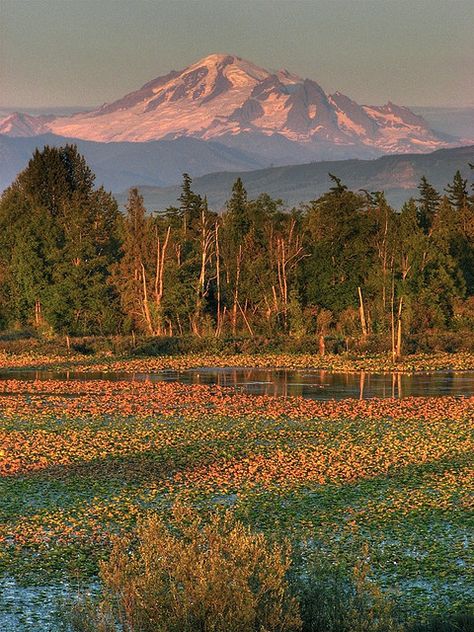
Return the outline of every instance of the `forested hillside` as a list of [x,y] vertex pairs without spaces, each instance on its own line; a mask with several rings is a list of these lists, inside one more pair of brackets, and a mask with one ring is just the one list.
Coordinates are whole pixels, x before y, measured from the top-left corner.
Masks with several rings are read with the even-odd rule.
[[240,179],[233,184],[223,215],[209,210],[206,198],[194,193],[191,178],[185,174],[177,205],[159,214],[148,215],[138,190],[131,189],[124,216],[112,195],[94,185],[94,175],[74,146],[37,150],[27,167],[4,193],[0,202],[0,316],[2,328],[35,327],[39,332],[78,335],[127,333],[135,332],[155,336],[238,337],[269,337],[281,335],[294,339],[314,338],[323,347],[330,339],[346,347],[354,338],[363,344],[375,339],[399,356],[404,346],[428,334],[455,333],[467,345],[474,326],[474,198],[471,184],[457,171],[447,189],[437,192],[425,177],[420,180],[418,197],[407,202],[399,213],[389,206],[383,193],[352,192],[336,174],[330,176],[332,185],[328,191],[299,210],[289,210],[264,192],[250,200]]
[[[207,196],[210,207],[217,210],[224,208],[233,182],[240,176],[249,195],[256,198],[263,190],[273,197],[283,199],[287,205],[295,205],[315,199],[325,193],[330,186],[329,172],[337,174],[351,190],[365,189],[369,191],[383,190],[387,201],[398,210],[412,197],[417,198],[420,179],[425,176],[434,187],[442,191],[458,169],[466,180],[470,175],[469,163],[474,163],[474,145],[449,149],[443,149],[427,154],[388,155],[369,160],[356,159],[292,164],[249,170],[214,172],[193,178],[193,188],[197,193]],[[134,181],[144,198],[145,205],[148,210],[161,209],[175,203],[180,191],[178,184],[171,186],[152,186],[145,183],[143,177]],[[120,205],[125,207],[128,191],[122,191],[117,196]]]

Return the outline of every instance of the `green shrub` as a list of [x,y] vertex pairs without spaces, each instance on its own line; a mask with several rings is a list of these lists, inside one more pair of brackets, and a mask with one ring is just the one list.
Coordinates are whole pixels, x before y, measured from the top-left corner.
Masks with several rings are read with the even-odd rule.
[[273,544],[261,533],[254,533],[234,518],[231,512],[215,513],[206,524],[190,507],[178,503],[173,509],[169,525],[154,513],[140,523],[136,533],[115,538],[109,559],[100,566],[102,590],[98,598],[83,598],[74,604],[67,615],[66,630],[76,632],[474,632],[474,613],[465,613],[423,622],[402,622],[397,614],[395,603],[370,579],[370,561],[367,547],[362,551],[360,559],[352,571],[320,563],[317,550],[302,544],[294,550],[291,564],[289,543]]
[[296,599],[290,595],[286,578],[290,562],[289,545],[270,545],[262,534],[253,533],[229,513],[215,515],[205,525],[194,511],[179,504],[174,509],[171,523],[168,527],[157,515],[151,515],[139,525],[136,536],[123,536],[115,539],[109,560],[101,565],[101,577],[104,589],[99,603],[87,601],[75,607],[70,625],[77,632],[124,630],[128,632],[287,632],[299,630],[301,623]]

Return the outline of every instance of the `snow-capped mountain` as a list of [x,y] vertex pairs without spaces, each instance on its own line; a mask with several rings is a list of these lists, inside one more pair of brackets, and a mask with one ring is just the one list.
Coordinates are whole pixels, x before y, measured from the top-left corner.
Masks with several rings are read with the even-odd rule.
[[382,153],[427,152],[447,145],[446,141],[430,129],[422,117],[416,115],[407,108],[390,103],[383,106],[360,105],[340,92],[328,96],[315,81],[302,78],[285,70],[270,72],[236,56],[213,54],[178,72],[173,71],[146,84],[141,88],[112,103],[86,113],[80,113],[67,117],[39,118],[14,115],[0,121],[0,133],[12,136],[34,135],[49,132],[59,136],[104,142],[133,142],[190,137],[233,145],[239,136],[244,135],[247,147],[250,151],[252,138],[259,139],[272,137],[310,148],[345,148],[354,155],[364,155],[364,149],[373,155]]
[[15,137],[28,137],[40,135],[48,131],[46,123],[51,121],[55,118],[51,116],[33,116],[23,113],[19,113],[15,112],[3,118],[0,118],[0,134]]

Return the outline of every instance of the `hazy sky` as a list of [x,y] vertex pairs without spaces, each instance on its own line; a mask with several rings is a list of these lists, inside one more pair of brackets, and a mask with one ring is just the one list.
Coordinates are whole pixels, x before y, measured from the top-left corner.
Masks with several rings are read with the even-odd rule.
[[327,92],[338,90],[363,103],[384,103],[389,100],[406,105],[474,105],[474,0],[85,0],[0,0],[0,107],[89,106],[111,101],[172,69],[180,69],[213,52],[227,52],[249,59],[262,66],[274,69],[285,67],[303,76],[316,79]]

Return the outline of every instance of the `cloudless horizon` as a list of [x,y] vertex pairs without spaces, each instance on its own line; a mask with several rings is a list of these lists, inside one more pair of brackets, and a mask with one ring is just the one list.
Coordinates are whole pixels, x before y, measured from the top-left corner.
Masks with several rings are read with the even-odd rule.
[[231,53],[269,69],[284,68],[317,81],[327,93],[341,91],[360,103],[380,104],[388,101],[411,106],[465,107],[474,105],[474,84],[472,80],[474,9],[473,0],[313,0],[243,0],[237,3],[224,0],[176,0],[172,1],[88,0],[0,0],[0,108],[32,109],[37,108],[91,107],[114,100],[173,69],[179,70],[212,53]]

